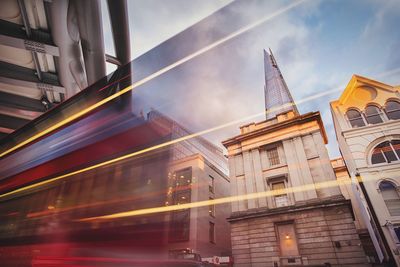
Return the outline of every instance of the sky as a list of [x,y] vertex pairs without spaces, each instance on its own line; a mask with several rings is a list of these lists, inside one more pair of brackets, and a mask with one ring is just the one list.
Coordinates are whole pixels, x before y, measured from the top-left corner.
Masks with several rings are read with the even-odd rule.
[[[135,89],[133,96],[139,109],[147,111],[152,107],[166,114],[195,132],[235,121],[231,126],[210,133],[204,136],[220,147],[222,141],[239,134],[239,126],[251,122],[263,121],[263,116],[247,117],[264,111],[264,80],[263,49],[271,48],[295,101],[300,101],[332,89],[338,89],[334,93],[302,103],[298,107],[301,113],[320,111],[328,134],[328,151],[332,158],[339,156],[333,124],[328,103],[338,98],[354,73],[392,85],[400,85],[400,77],[400,0],[307,0],[286,11],[281,11],[295,1],[248,1],[243,5],[234,5],[231,1],[205,0],[150,0],[146,1],[128,0],[132,54],[132,58],[142,62],[147,60],[146,52],[155,47],[157,61],[165,61],[186,56],[188,51],[194,51],[260,19],[267,18],[264,22],[180,65]],[[180,38],[172,47],[161,43],[200,21],[206,18],[188,38]],[[105,15],[104,28],[106,51],[110,54],[114,54],[110,28]],[[211,19],[207,17],[226,5],[230,5],[229,12],[220,12]],[[132,71],[140,76],[141,70],[139,66]],[[145,65],[151,65],[155,62],[153,56]],[[103,14],[107,13],[103,3]]]

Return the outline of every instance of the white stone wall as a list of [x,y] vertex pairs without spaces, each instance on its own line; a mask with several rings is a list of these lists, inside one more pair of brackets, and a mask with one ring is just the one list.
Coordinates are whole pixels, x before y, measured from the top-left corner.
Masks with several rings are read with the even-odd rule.
[[[290,187],[299,187],[336,179],[329,158],[318,123],[307,122],[307,127],[295,125],[261,136],[257,136],[251,139],[243,141],[239,146],[228,147],[231,184],[231,191],[232,195],[243,195],[268,191],[270,187],[267,181],[270,177],[275,177],[280,175],[284,175],[288,177],[287,185]],[[319,198],[323,198],[340,195],[340,191],[338,187],[314,189],[301,192],[296,192],[291,196],[294,203]],[[271,197],[243,200],[232,203],[232,212],[243,211],[250,209],[261,208],[275,208]],[[271,144],[278,144],[278,151],[280,159],[280,164],[275,166],[270,166],[266,152],[264,147]],[[247,134],[252,132],[246,131]]]
[[[387,179],[400,186],[400,162],[385,163],[372,165],[370,161],[372,151],[375,146],[384,141],[390,140],[394,138],[400,139],[400,121],[388,120],[385,114],[383,114],[384,122],[382,123],[356,128],[352,128],[345,115],[346,111],[352,107],[356,108],[362,111],[368,103],[373,103],[382,107],[388,99],[400,99],[399,90],[391,86],[387,85],[358,76],[354,76],[344,91],[339,99],[331,103],[331,110],[333,117],[336,132],[341,152],[350,173],[359,173],[363,179],[366,190],[378,218],[381,227],[389,243],[392,250],[397,252],[396,238],[388,225],[396,225],[400,226],[400,216],[394,217],[389,215],[387,208],[378,189],[378,185],[381,180]],[[395,257],[398,265],[400,265],[400,258],[396,255]],[[365,223],[369,223],[365,218]]]

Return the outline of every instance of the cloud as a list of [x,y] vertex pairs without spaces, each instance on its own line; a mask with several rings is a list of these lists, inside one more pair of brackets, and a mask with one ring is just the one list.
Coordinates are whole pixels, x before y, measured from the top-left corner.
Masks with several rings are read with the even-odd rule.
[[[398,52],[394,53],[400,39],[395,29],[400,23],[395,23],[399,17],[396,13],[397,5],[391,0],[389,4],[380,6],[378,2],[371,1],[367,7],[357,9],[351,8],[360,4],[354,1],[347,1],[344,7],[340,1],[305,1],[303,4],[266,22],[261,25],[162,75],[135,90],[134,95],[137,104],[136,108],[147,110],[151,107],[158,109],[194,131],[202,130],[246,117],[252,114],[261,114],[264,109],[264,96],[263,49],[271,47],[294,98],[298,101],[319,92],[345,86],[354,72],[367,76],[385,71],[399,63]],[[222,6],[221,2],[211,1],[198,1],[189,3],[176,0],[167,3],[153,0],[146,2],[132,2],[129,7],[133,25],[132,36],[136,55],[147,50],[198,21]],[[181,39],[166,51],[177,54],[189,51],[193,44],[205,45],[227,34],[234,29],[246,25],[287,5],[290,1],[254,1],[246,1],[244,6],[236,5],[225,13],[213,17],[198,27],[196,32],[187,39]],[[339,155],[334,131],[328,106],[329,102],[339,96],[340,92],[299,105],[301,113],[320,110],[328,133],[330,155],[334,157]],[[239,125],[254,121],[261,121],[264,116],[259,116],[207,135],[210,140],[221,147],[220,141],[239,134]],[[172,56],[160,51],[151,60],[162,60]],[[142,69],[136,68],[133,73],[145,73],[147,66],[142,65]],[[352,25],[353,19],[357,21],[357,25]]]

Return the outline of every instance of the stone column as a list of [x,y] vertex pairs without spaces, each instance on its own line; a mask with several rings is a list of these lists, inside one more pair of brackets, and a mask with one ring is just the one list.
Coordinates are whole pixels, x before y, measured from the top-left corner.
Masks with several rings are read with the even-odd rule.
[[[230,192],[231,196],[237,196],[238,194],[238,188],[237,179],[235,171],[235,157],[233,156],[231,157],[230,157],[228,161],[230,177]],[[237,200],[233,202],[231,202],[231,206],[232,212],[237,212],[239,209]]]
[[[246,192],[247,194],[251,194],[255,192],[254,181],[254,173],[252,165],[252,162],[249,151],[245,151],[243,152],[244,170]],[[248,205],[248,209],[251,209],[256,208],[256,200],[254,199],[251,199],[247,200]]]
[[[305,152],[304,146],[301,137],[295,137],[294,139],[294,143],[296,152],[298,159],[298,168],[301,175],[302,176],[303,184],[310,185],[314,184],[307,158]],[[317,195],[316,190],[314,185],[313,188],[304,192],[308,199],[318,198],[317,197]]]
[[[253,151],[252,149],[252,154],[254,170],[254,176],[256,184],[256,191],[259,192],[265,192],[266,190],[263,179],[262,173],[261,160],[260,156],[259,149],[254,149]],[[258,207],[267,207],[267,202],[265,197],[261,197],[263,198],[258,198]]]
[[[297,166],[299,165],[296,154],[294,150],[294,146],[293,143],[291,139],[287,140],[283,140],[283,146],[287,163],[289,172],[289,183],[294,187],[298,187],[302,185],[301,176],[301,175]],[[303,192],[294,192],[294,195],[295,201],[301,201],[305,200],[305,197]]]
[[[317,149],[321,164],[321,168],[322,168],[324,174],[322,179],[326,181],[329,181],[336,180],[336,177],[331,164],[328,153],[323,140],[320,132],[315,132],[317,133],[313,133],[313,139]],[[331,187],[325,190],[329,192],[323,192],[329,194],[330,196],[337,195],[341,195],[340,189],[337,185],[336,187]]]

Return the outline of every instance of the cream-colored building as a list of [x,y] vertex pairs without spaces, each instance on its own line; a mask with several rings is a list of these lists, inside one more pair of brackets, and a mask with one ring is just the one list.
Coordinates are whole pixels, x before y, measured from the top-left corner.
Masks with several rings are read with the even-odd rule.
[[272,53],[265,52],[265,74],[266,82],[265,91],[267,120],[256,123],[251,123],[240,127],[240,134],[223,142],[228,152],[228,157],[232,196],[237,196],[238,201],[232,203],[232,213],[230,218],[231,228],[232,250],[236,266],[323,266],[328,263],[334,266],[368,266],[367,259],[363,250],[356,229],[350,201],[345,199],[341,193],[326,149],[327,137],[319,112],[312,112],[301,115],[294,104],[292,98]]
[[357,198],[353,191],[353,187],[351,179],[343,158],[339,157],[331,160],[331,164],[335,173],[341,193],[346,199],[351,201],[352,206],[355,220],[354,221],[356,228],[358,234],[363,248],[369,262],[377,264],[379,260],[369,233],[365,222],[364,222],[362,213],[357,202]]
[[398,88],[360,76],[354,75],[338,100],[331,102],[331,108],[337,137],[341,152],[351,175],[355,181],[354,192],[358,200],[360,211],[364,214],[363,219],[370,232],[380,259],[385,262],[389,262],[392,257],[400,267],[399,249],[400,245],[400,198],[399,194],[400,182],[400,94]]
[[[171,160],[168,167],[168,176],[166,206],[186,204],[228,197],[230,192],[230,182],[227,174],[227,161],[223,154],[222,149],[214,145],[204,138],[198,136],[193,138],[179,142],[171,146]],[[226,220],[230,215],[228,203],[217,205],[212,205],[189,209],[176,210],[166,214],[167,228],[166,241],[170,258],[182,253],[197,253],[202,257],[231,256],[230,224]],[[163,114],[154,110],[148,113],[148,120],[171,133],[171,140],[190,134],[188,130]]]

